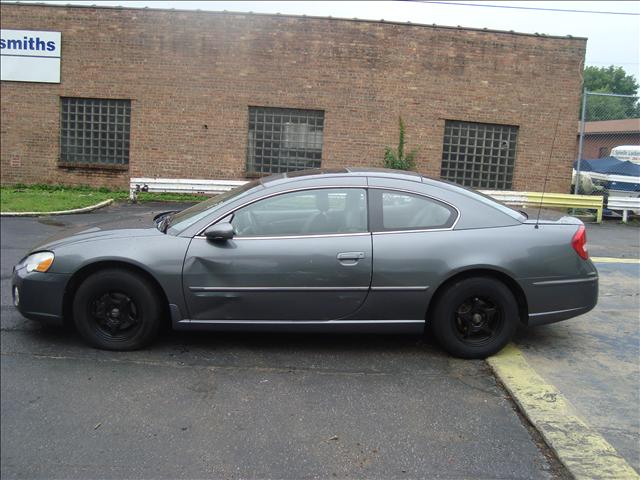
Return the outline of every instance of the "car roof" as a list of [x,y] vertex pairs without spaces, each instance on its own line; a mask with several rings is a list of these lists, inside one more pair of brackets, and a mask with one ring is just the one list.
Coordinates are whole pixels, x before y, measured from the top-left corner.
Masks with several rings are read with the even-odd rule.
[[[414,172],[377,168],[368,168],[357,167],[353,168],[313,169],[285,173],[263,177],[246,184],[241,192],[232,198],[229,203],[222,203],[217,207],[227,208],[227,213],[272,195],[291,191],[288,184],[300,182],[303,190],[321,187],[315,180],[330,179],[343,179],[329,184],[333,186],[329,188],[353,187],[364,188],[368,185],[374,188],[383,188],[387,182],[369,182],[365,179],[385,179],[392,180],[388,185],[392,188],[399,188],[406,191],[421,192],[437,200],[454,205],[460,211],[466,210],[474,213],[470,215],[461,214],[457,227],[462,229],[514,225],[524,222],[526,217],[514,210],[501,205],[494,200],[473,190],[448,181],[426,177]],[[195,235],[212,222],[214,218],[204,217],[178,233],[182,236]],[[223,218],[213,205],[217,219]],[[400,182],[408,182],[403,186]]]
[[313,177],[348,177],[352,176],[365,177],[379,177],[423,183],[423,178],[420,174],[413,172],[380,168],[357,168],[311,169],[284,173],[263,177],[260,181],[266,188],[276,184],[289,182],[289,181],[313,179]]
[[300,180],[310,180],[322,178],[346,178],[355,176],[359,177],[380,178],[408,181],[439,189],[450,194],[461,196],[485,205],[489,205],[494,209],[513,218],[517,217],[522,221],[523,215],[515,210],[502,204],[494,199],[471,188],[466,187],[444,179],[436,179],[423,176],[415,172],[380,168],[350,167],[346,168],[324,169],[311,169],[285,173],[263,177],[259,182],[266,188]]
[[436,179],[424,176],[412,171],[396,170],[392,169],[369,167],[370,168],[358,167],[341,168],[309,169],[272,175],[260,178],[259,183],[266,188],[299,180],[311,180],[321,178],[346,178],[355,176],[359,177],[380,178],[409,181],[456,192],[468,197],[483,197],[497,203],[496,200],[471,188],[463,186],[445,179]]

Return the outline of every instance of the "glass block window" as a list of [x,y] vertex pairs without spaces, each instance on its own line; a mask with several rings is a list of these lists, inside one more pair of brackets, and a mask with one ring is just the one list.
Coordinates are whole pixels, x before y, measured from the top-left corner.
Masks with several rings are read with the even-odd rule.
[[441,172],[441,178],[469,187],[488,189],[503,189],[508,190],[512,188],[518,127],[514,126],[446,120],[445,126]]
[[108,166],[126,166],[129,162],[130,132],[130,121],[131,109],[130,100],[95,99],[83,98],[61,98],[61,118],[60,161],[65,164]]
[[270,174],[315,168],[319,168],[321,164],[324,120],[324,112],[319,110],[308,110],[281,108],[249,107],[249,124],[247,158],[247,174]]

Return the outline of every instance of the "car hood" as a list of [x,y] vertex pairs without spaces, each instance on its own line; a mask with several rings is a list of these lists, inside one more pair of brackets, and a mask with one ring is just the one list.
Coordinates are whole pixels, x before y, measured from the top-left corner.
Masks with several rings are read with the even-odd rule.
[[145,215],[124,217],[109,221],[67,229],[64,230],[59,233],[48,238],[41,243],[32,248],[31,252],[43,250],[50,250],[75,243],[110,239],[155,236],[161,236],[165,235],[157,229],[154,221],[154,217],[158,216],[156,211]]

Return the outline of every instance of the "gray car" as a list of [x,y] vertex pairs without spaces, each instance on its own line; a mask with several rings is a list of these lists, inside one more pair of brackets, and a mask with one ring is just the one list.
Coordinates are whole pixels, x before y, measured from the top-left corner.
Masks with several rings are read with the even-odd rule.
[[131,218],[69,232],[33,248],[13,269],[13,302],[25,317],[55,324],[71,323],[93,347],[115,350],[137,349],[151,343],[165,321],[177,330],[229,330],[422,333],[427,327],[447,352],[464,358],[483,358],[503,348],[519,324],[534,326],[571,318],[591,310],[597,303],[598,273],[587,255],[585,228],[580,220],[570,217],[539,223],[473,190],[410,173],[385,170],[351,168],[290,173],[263,178],[178,212],[167,212],[147,219]]

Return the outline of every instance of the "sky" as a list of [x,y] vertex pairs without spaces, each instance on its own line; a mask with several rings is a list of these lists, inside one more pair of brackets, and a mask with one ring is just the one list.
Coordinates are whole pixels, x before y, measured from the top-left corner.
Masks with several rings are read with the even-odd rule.
[[[65,4],[71,3],[156,8],[197,9],[215,11],[253,12],[324,16],[378,20],[382,19],[394,21],[494,29],[553,35],[570,35],[588,38],[586,57],[586,64],[600,67],[612,65],[621,66],[640,83],[640,2],[634,1],[507,1],[459,0],[432,2],[423,0],[413,1],[179,1],[72,1],[42,1],[38,3]],[[504,7],[523,7],[632,13],[636,15],[528,10]],[[497,4],[500,8],[488,6]]]

